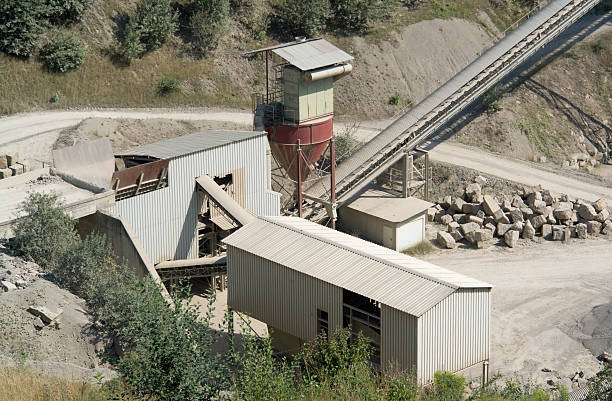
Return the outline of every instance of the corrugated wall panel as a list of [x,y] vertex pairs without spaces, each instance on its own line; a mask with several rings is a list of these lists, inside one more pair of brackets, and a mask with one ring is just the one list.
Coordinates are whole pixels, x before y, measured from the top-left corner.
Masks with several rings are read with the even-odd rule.
[[228,305],[237,310],[243,312],[276,328],[307,341],[316,337],[317,318],[316,311],[320,309],[328,312],[330,330],[336,327],[341,327],[342,321],[342,289],[338,287],[241,250],[228,245]]
[[418,379],[424,382],[432,380],[436,371],[446,371],[455,372],[489,359],[490,339],[490,289],[478,288],[480,289],[459,289],[419,318],[419,360],[417,368]]
[[418,318],[383,304],[381,307],[381,363],[385,366],[390,366],[402,371],[409,372],[416,368],[417,364],[418,326]]
[[164,260],[196,258],[198,254],[196,231],[197,203],[195,178],[203,174],[214,176],[244,168],[245,190],[244,194],[246,207],[257,215],[278,215],[280,211],[280,195],[267,189],[267,140],[265,135],[172,159],[168,168],[169,187],[130,198],[118,202],[108,210],[127,219],[153,262],[157,263]]

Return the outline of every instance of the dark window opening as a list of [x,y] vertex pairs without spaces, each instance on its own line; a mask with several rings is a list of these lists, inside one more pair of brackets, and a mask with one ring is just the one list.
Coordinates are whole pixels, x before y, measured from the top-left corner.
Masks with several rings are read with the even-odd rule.
[[354,338],[360,333],[370,340],[373,351],[371,362],[376,367],[380,367],[380,314],[380,306],[378,302],[345,289],[343,291],[343,328],[349,328]]

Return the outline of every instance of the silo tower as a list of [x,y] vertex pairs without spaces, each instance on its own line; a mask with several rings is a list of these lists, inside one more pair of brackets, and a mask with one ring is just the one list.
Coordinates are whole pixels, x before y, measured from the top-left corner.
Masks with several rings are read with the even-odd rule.
[[254,94],[255,129],[267,131],[272,153],[278,163],[286,172],[289,178],[297,184],[297,202],[299,215],[302,216],[303,184],[327,148],[330,152],[331,184],[331,193],[332,205],[335,200],[333,132],[334,100],[333,85],[336,80],[352,72],[352,65],[348,63],[353,57],[325,40],[298,38],[296,41],[256,50],[246,53],[245,57],[263,53],[266,67],[266,82],[265,93]]

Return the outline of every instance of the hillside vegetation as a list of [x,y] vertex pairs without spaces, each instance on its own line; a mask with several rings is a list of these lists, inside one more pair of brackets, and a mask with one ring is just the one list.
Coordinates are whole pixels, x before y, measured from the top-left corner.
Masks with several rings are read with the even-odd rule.
[[[42,109],[84,107],[140,107],[223,106],[248,108],[253,88],[264,84],[261,61],[244,59],[240,53],[257,47],[292,39],[294,35],[323,36],[349,50],[355,38],[364,38],[366,42],[376,44],[386,40],[397,40],[394,35],[406,26],[423,20],[461,18],[473,21],[492,35],[501,31],[535,4],[533,0],[460,0],[454,1],[382,0],[183,0],[174,2],[169,0],[18,0],[16,4],[32,5],[37,3],[68,4],[72,13],[59,21],[47,11],[26,14],[24,32],[12,32],[11,35],[26,35],[25,50],[4,45],[4,54],[0,54],[0,84],[4,95],[0,101],[0,115]],[[0,28],[17,13],[5,6],[0,6]],[[164,82],[173,82],[172,90],[166,92]],[[381,108],[386,114],[394,110],[381,103]],[[393,93],[383,95],[386,101]]]

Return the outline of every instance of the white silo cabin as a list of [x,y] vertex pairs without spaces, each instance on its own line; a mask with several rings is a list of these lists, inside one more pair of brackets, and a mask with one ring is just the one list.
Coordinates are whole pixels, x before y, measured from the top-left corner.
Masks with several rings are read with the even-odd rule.
[[328,332],[340,327],[350,327],[354,332],[361,331],[372,340],[375,350],[373,362],[383,367],[390,365],[408,371],[414,369],[420,382],[431,381],[436,371],[456,372],[489,360],[491,285],[386,248],[296,217],[259,217],[225,239],[228,250],[228,306],[266,323],[270,327],[274,343],[283,351],[296,350],[303,342],[311,340],[321,331]]

